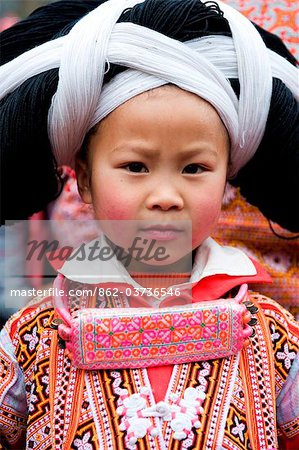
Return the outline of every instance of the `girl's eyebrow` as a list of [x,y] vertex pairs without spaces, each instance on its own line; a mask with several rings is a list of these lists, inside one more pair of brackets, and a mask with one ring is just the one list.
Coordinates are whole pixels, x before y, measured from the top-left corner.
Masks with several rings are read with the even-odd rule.
[[[132,152],[144,155],[153,156],[158,156],[161,150],[154,148],[145,147],[141,144],[122,144],[116,147],[111,151],[114,152],[130,151]],[[213,148],[209,148],[209,145],[204,145],[202,148],[198,146],[196,148],[184,149],[179,150],[179,156],[183,159],[191,158],[197,156],[201,155],[206,154],[215,158],[219,157],[220,153]]]
[[158,154],[160,150],[147,147],[145,147],[141,144],[128,144],[124,143],[126,144],[121,144],[113,148],[112,152],[131,151],[135,152],[136,153],[140,153],[145,154],[143,153],[154,154]]
[[217,151],[213,148],[208,148],[210,147],[206,145],[202,147],[198,147],[190,149],[182,150],[181,154],[182,158],[191,158],[193,157],[205,155],[214,157],[215,158],[219,157],[220,153],[221,152]]

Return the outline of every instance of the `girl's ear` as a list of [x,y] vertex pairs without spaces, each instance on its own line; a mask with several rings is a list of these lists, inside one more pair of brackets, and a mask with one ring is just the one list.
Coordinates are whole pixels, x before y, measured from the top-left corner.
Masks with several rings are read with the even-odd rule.
[[90,187],[90,175],[87,163],[78,158],[77,157],[75,169],[77,178],[77,184],[79,193],[84,203],[88,204],[92,204],[92,199]]

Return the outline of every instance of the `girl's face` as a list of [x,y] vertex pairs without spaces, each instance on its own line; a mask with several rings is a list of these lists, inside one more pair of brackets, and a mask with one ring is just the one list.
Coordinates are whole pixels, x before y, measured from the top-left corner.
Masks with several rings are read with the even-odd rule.
[[[183,247],[182,232],[186,222],[192,223],[192,249],[198,247],[213,231],[218,221],[226,179],[229,149],[229,139],[225,128],[215,109],[208,103],[195,95],[173,86],[165,86],[139,95],[120,106],[99,124],[97,131],[91,138],[86,162],[79,162],[77,169],[79,191],[84,201],[93,205],[96,219],[103,220],[136,221],[141,224],[153,224],[148,226],[138,225],[142,237],[153,239],[165,245],[179,247]],[[112,236],[107,235],[119,246],[120,234]]]

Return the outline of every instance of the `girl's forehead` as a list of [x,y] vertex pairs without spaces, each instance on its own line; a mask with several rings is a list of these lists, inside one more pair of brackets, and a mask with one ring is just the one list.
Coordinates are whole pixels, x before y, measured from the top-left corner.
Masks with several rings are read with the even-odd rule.
[[192,150],[196,148],[225,148],[225,155],[229,149],[229,140],[227,131],[216,110],[209,103],[198,96],[174,86],[167,86],[143,93],[124,103],[113,111],[99,123],[96,133],[90,139],[89,152],[96,148],[98,149],[129,148],[140,147],[155,150],[166,148],[185,150]]
[[[219,115],[215,108],[208,102],[194,93],[184,90],[174,85],[163,85],[163,86],[148,90],[128,100],[114,110],[104,119],[99,123],[104,123],[107,118],[112,118],[118,115],[120,115],[137,112],[137,114],[149,114],[152,108],[154,114],[172,111],[171,112],[171,117],[174,118],[180,115],[181,109],[193,110],[197,115],[204,114],[208,114],[220,119]],[[178,109],[173,109],[175,105]]]
[[96,134],[113,134],[114,138],[126,136],[128,139],[136,135],[144,139],[151,138],[156,134],[155,138],[169,137],[171,133],[176,140],[196,140],[200,137],[203,139],[214,139],[215,133],[220,134],[229,145],[228,133],[218,113],[212,105],[197,95],[172,85],[166,85],[140,94],[120,105],[98,124]]

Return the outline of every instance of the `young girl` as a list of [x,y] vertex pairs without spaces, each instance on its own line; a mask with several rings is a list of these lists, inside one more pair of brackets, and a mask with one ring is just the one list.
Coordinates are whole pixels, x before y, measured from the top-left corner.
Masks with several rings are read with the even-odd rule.
[[[204,4],[197,0],[95,1],[71,1],[56,2],[39,10],[3,34],[2,102],[3,166],[2,210],[4,219],[25,219],[59,194],[60,182],[57,167],[66,163],[76,168],[81,199],[92,206],[104,234],[61,265],[50,296],[32,300],[27,307],[12,317],[1,332],[0,432],[3,448],[16,449],[255,449],[299,448],[298,369],[299,329],[293,318],[273,300],[248,292],[246,283],[270,281],[263,269],[239,250],[220,246],[209,237],[217,223],[227,177],[269,218],[292,231],[298,231],[298,183],[296,159],[296,73],[292,58],[278,39],[251,24],[237,12],[218,1]],[[136,242],[142,242],[147,252],[150,244],[154,255],[149,263],[137,250]],[[86,257],[87,250],[103,250],[105,245],[110,258]],[[20,189],[11,194],[12,171]],[[95,288],[92,293],[82,288]]]

